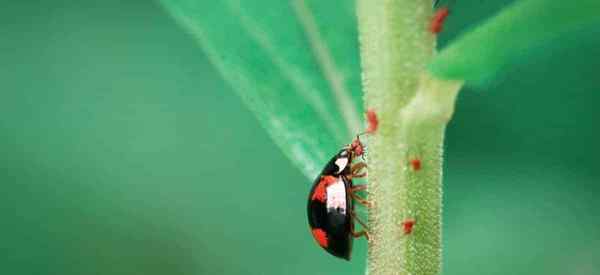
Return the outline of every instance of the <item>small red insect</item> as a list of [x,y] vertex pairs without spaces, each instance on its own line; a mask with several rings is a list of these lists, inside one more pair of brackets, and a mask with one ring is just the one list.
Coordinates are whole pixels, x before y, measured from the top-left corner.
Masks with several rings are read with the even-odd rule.
[[449,14],[450,13],[448,7],[442,7],[437,10],[434,15],[430,23],[430,27],[429,29],[431,33],[436,34],[440,33],[442,31],[445,20]]
[[368,133],[373,133],[377,130],[378,126],[378,119],[376,113],[371,109],[369,109],[366,114],[368,125],[368,127],[366,131]]
[[415,220],[410,219],[408,220],[407,220],[402,223],[403,227],[404,234],[407,235],[412,233],[413,227],[415,224]]
[[421,169],[421,163],[420,159],[412,159],[410,162],[412,167],[414,171],[417,171]]

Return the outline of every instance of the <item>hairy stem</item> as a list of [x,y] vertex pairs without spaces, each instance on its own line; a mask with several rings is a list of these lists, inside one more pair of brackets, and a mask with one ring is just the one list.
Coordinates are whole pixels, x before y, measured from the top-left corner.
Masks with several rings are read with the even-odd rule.
[[[462,82],[435,79],[424,69],[435,53],[435,36],[426,29],[432,14],[431,1],[415,0],[387,0],[383,1],[359,0],[357,5],[361,50],[361,57],[366,108],[375,111],[379,119],[379,129],[369,137],[368,164],[369,198],[374,203],[369,212],[369,222],[370,234],[368,271],[369,275],[384,274],[438,274],[441,269],[441,222],[442,190],[441,186],[443,137],[446,125],[452,115],[455,98]],[[406,233],[403,222],[415,220],[413,231]]]

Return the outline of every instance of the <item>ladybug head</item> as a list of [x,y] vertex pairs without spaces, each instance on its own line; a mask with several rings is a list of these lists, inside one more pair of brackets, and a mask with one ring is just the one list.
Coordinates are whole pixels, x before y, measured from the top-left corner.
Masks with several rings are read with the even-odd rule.
[[359,135],[357,135],[357,136],[349,146],[349,150],[352,154],[354,156],[362,156],[364,153],[364,147],[362,143],[359,138]]

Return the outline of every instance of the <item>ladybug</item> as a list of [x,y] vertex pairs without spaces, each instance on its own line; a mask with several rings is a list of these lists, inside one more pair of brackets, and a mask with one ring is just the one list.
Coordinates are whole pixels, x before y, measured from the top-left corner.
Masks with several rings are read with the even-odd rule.
[[363,155],[363,146],[358,137],[353,142],[340,150],[325,166],[314,182],[309,194],[307,207],[309,227],[314,238],[321,247],[331,254],[342,259],[350,260],[353,239],[363,236],[369,239],[367,231],[354,232],[354,221],[359,222],[364,230],[368,227],[359,219],[354,211],[354,200],[369,207],[369,202],[354,193],[367,189],[365,185],[353,185],[352,179],[363,177],[367,174],[359,172],[367,166],[364,162],[352,163],[355,158]]

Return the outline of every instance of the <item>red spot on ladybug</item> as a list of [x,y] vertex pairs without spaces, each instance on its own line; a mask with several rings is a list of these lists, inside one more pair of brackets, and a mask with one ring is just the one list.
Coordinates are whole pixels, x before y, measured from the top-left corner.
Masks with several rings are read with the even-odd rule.
[[421,168],[421,161],[418,159],[412,159],[410,162],[413,170],[416,171],[420,170]]
[[413,227],[415,225],[415,221],[413,220],[407,220],[402,223],[403,227],[404,234],[407,235],[412,233]]
[[449,10],[448,7],[442,7],[436,11],[430,23],[429,29],[431,33],[436,34],[440,33],[442,31],[445,20],[449,14]]
[[314,238],[318,243],[321,247],[326,248],[328,247],[328,241],[326,232],[319,228],[314,228],[316,229],[312,229],[312,234]]
[[377,130],[378,126],[378,118],[375,112],[371,109],[369,109],[366,114],[368,125],[368,127],[366,131],[368,133],[373,133]]
[[327,186],[336,182],[337,181],[336,177],[332,176],[323,176],[320,181],[317,185],[311,198],[311,200],[317,200],[324,203],[325,202],[327,197],[326,194],[326,190]]

